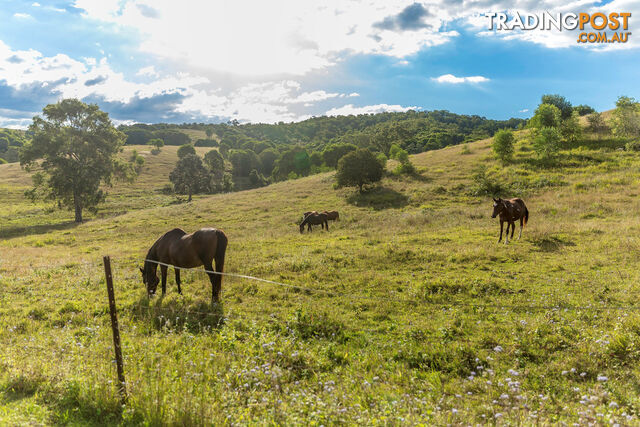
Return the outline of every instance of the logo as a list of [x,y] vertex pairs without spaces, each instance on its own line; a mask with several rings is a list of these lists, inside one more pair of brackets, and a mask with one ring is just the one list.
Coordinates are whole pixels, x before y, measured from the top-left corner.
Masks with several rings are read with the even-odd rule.
[[632,33],[628,31],[630,18],[632,14],[628,12],[614,12],[606,14],[600,12],[594,13],[558,13],[554,15],[548,12],[537,14],[515,12],[511,17],[506,13],[489,12],[484,15],[489,19],[488,30],[509,31],[518,29],[528,31],[532,30],[549,31],[554,28],[559,31],[567,30],[571,31],[576,30],[580,31],[577,38],[577,43],[626,43]]

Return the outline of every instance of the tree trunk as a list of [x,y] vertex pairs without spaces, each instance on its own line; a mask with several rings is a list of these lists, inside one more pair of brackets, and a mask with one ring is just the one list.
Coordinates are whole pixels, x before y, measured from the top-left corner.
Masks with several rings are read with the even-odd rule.
[[83,222],[82,213],[82,204],[80,195],[74,194],[75,217],[75,222],[77,223],[81,223]]
[[363,191],[363,185],[361,182],[359,185],[359,193],[361,194]]
[[191,202],[192,200],[192,193],[191,189],[189,189],[189,193],[188,202]]

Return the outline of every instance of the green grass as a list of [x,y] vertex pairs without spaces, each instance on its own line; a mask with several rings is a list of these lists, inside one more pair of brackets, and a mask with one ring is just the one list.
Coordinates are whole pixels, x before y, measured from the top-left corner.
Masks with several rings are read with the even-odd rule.
[[[186,205],[160,193],[175,157],[175,149],[164,147],[161,155],[148,157],[138,183],[115,185],[105,206],[81,226],[70,224],[71,214],[28,202],[22,195],[30,180],[13,165],[0,165],[0,221],[0,424],[211,424],[459,424],[484,423],[535,424],[604,422],[637,423],[640,382],[640,322],[638,189],[640,169],[639,154],[617,150],[622,140],[583,141],[561,152],[555,164],[539,164],[521,134],[513,164],[503,167],[493,159],[488,141],[420,154],[412,157],[421,176],[385,178],[379,188],[361,196],[351,189],[334,190],[332,173],[280,183],[260,189],[199,198]],[[183,296],[178,296],[171,273],[166,298],[147,299],[137,268],[148,247],[165,231],[175,226],[191,231],[204,226],[220,227],[230,237],[225,270],[319,290],[311,292],[225,277],[221,306],[211,307],[209,280],[199,272],[183,272]],[[532,215],[522,240],[497,245],[499,225],[490,218],[491,198],[473,196],[473,170],[484,164],[489,178],[504,185],[512,195],[524,197]],[[124,408],[118,404],[101,256],[112,256],[129,400]],[[342,221],[330,224],[330,231],[300,235],[297,225],[302,211],[338,209]]]

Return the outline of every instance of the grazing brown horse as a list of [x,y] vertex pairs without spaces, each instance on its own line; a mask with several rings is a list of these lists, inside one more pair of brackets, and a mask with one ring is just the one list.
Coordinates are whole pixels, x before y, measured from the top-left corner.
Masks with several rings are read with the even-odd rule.
[[323,229],[329,230],[328,225],[328,220],[327,215],[323,213],[312,212],[305,216],[305,217],[299,226],[300,228],[300,233],[304,233],[304,226],[307,225],[308,227],[308,231],[312,231],[311,225],[316,225],[320,224]]
[[507,199],[494,199],[492,218],[494,218],[499,215],[501,231],[498,242],[502,241],[503,223],[508,222],[505,238],[505,244],[507,244],[509,239],[509,228],[511,225],[511,238],[512,240],[515,228],[515,221],[520,220],[520,233],[518,239],[520,239],[522,234],[522,230],[527,223],[529,216],[529,212],[523,200],[519,198]]
[[[158,264],[149,261],[157,261],[177,267],[192,268],[204,265],[205,270],[213,271],[212,261],[215,260],[216,272],[223,272],[225,255],[228,239],[223,231],[212,228],[204,228],[189,234],[178,227],[164,234],[156,241],[148,251],[144,265],[140,270],[149,295],[150,296],[155,294],[159,280],[156,273]],[[212,301],[219,301],[222,279],[222,275],[208,273],[212,288]],[[162,280],[162,295],[166,294],[167,266],[160,265]],[[180,268],[174,268],[176,281],[179,295],[181,292]]]
[[[318,212],[316,211],[308,211],[303,213],[303,221],[308,215],[313,214],[318,214]],[[308,231],[312,231],[312,227],[311,223],[307,223],[308,229]]]
[[332,221],[339,220],[339,215],[338,211],[324,211],[323,213],[327,215],[328,220],[334,220]]

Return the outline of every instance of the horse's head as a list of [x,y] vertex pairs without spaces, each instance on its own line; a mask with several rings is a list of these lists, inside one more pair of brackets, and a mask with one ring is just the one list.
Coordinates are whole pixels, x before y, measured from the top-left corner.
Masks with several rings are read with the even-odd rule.
[[493,198],[494,203],[493,204],[493,212],[491,217],[494,218],[500,214],[505,208],[505,206],[504,201],[500,198],[497,199]]
[[299,225],[300,233],[302,234],[304,233],[304,229],[305,223],[307,221],[302,220],[304,221]]
[[153,296],[155,293],[159,282],[159,278],[157,277],[155,269],[151,268],[148,268],[146,264],[144,268],[140,268],[142,275],[142,279],[147,289],[149,296]]

